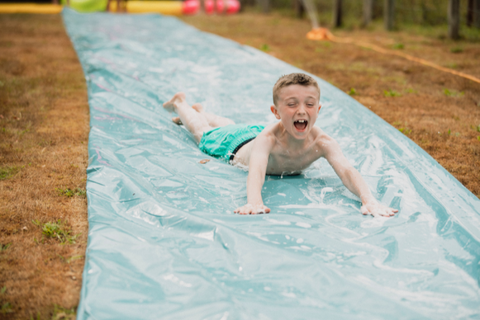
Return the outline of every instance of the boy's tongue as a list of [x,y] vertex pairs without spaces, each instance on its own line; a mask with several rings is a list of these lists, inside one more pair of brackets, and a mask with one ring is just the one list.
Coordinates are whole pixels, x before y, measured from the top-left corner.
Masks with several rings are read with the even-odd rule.
[[302,122],[296,121],[295,120],[294,125],[297,130],[303,130],[305,129],[307,125],[307,121]]

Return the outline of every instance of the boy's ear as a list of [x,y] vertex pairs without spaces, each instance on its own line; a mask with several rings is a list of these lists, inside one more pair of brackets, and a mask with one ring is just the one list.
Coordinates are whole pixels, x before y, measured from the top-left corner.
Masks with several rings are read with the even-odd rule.
[[271,109],[271,111],[275,116],[277,119],[280,119],[280,116],[277,110],[275,105],[272,105],[270,109]]
[[319,105],[317,113],[319,112],[322,106],[319,102]]

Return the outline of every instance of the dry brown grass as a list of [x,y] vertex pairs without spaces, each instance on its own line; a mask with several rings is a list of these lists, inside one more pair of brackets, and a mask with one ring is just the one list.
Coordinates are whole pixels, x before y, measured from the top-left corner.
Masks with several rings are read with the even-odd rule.
[[[56,305],[65,308],[75,307],[78,303],[87,237],[87,217],[86,200],[84,196],[67,197],[59,195],[57,188],[85,188],[87,157],[88,121],[89,117],[85,82],[79,62],[62,25],[60,16],[10,15],[0,15],[0,98],[0,244],[10,246],[0,252],[0,287],[6,291],[0,295],[1,319],[51,318]],[[42,239],[41,228],[33,224],[32,219],[43,223],[62,220],[74,235],[81,233],[75,244],[64,244],[52,239]]]
[[[75,307],[78,303],[87,235],[87,215],[86,198],[79,196],[67,197],[58,195],[57,188],[85,188],[87,157],[88,111],[85,81],[75,53],[65,32],[59,16],[0,15],[0,122],[0,178],[0,207],[0,245],[12,244],[0,253],[0,308],[5,304],[12,313],[0,313],[0,319],[52,318],[55,305],[65,308]],[[476,195],[480,195],[480,142],[476,139],[480,134],[474,128],[480,124],[480,85],[394,57],[387,56],[348,45],[322,43],[305,40],[304,35],[310,28],[309,22],[290,19],[273,14],[267,17],[249,13],[230,17],[191,17],[184,20],[202,29],[260,49],[266,43],[272,55],[320,76],[347,92],[354,87],[357,93],[354,97],[405,133],[434,157]],[[369,32],[357,30],[347,35],[387,46],[400,42],[404,44],[407,52],[447,66],[457,64],[457,69],[480,77],[480,49],[478,44],[463,42],[454,43],[400,33]],[[75,244],[61,244],[53,239],[41,241],[42,231],[31,221],[52,222],[62,219],[75,235],[81,233]],[[398,97],[386,97],[383,90],[392,90],[402,95]],[[443,89],[464,93],[458,96],[446,96]],[[455,54],[450,52],[450,47],[463,46],[463,52]],[[67,262],[69,258],[81,258]]]
[[[352,88],[356,90],[355,98],[389,123],[402,130],[411,139],[425,150],[472,192],[480,197],[480,132],[476,131],[480,123],[480,84],[393,56],[385,55],[348,44],[339,44],[306,40],[305,35],[311,28],[309,21],[292,19],[276,14],[265,16],[253,13],[246,13],[238,16],[204,16],[186,17],[182,19],[202,30],[216,34],[259,49],[265,49],[269,54],[316,75],[329,82],[346,92],[350,92]],[[388,33],[383,31],[349,30],[342,30],[334,32],[338,36],[350,37],[393,49],[396,44],[403,44],[405,52],[439,64],[480,78],[480,44],[464,41],[453,42],[436,38],[414,35],[403,32]],[[461,48],[463,52],[450,52],[454,48]]]

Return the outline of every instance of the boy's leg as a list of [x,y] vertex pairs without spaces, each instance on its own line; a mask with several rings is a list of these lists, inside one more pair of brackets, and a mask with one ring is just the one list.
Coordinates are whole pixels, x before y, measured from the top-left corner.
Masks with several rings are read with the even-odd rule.
[[[197,104],[192,105],[192,108],[205,117],[211,127],[221,127],[233,124],[236,124],[233,120],[213,114],[205,112],[201,104],[197,103]],[[175,123],[180,125],[182,122],[179,117],[175,117],[171,119]]]
[[180,92],[174,95],[170,101],[164,103],[163,107],[168,110],[174,111],[178,114],[180,119],[185,126],[193,135],[197,143],[199,143],[202,137],[203,133],[212,129],[207,120],[202,114],[198,112],[188,105],[185,99],[185,94]]
[[233,124],[236,124],[233,120],[220,116],[211,113],[205,112],[202,105],[198,103],[195,104],[191,107],[203,115],[207,120],[210,126],[215,127],[221,127]]

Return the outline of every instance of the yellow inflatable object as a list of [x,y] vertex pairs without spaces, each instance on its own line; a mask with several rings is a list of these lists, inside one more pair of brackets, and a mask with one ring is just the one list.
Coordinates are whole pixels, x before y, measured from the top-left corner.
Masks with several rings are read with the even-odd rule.
[[[128,1],[126,4],[127,13],[159,13],[167,15],[182,15],[182,1]],[[0,4],[0,13],[22,13],[45,14],[59,14],[62,10],[62,5],[46,4],[36,4],[30,3],[20,4],[16,4]],[[117,12],[116,1],[111,1],[110,8],[112,12]]]
[[[182,1],[126,1],[126,9],[128,13],[160,13],[166,15],[182,15]],[[111,11],[116,12],[117,10],[116,5],[116,1],[111,1],[110,5],[111,7]]]
[[62,10],[62,6],[53,4],[42,4],[26,3],[22,4],[16,3],[18,4],[0,4],[0,13],[23,13],[46,14],[59,14]]
[[132,13],[158,12],[167,15],[182,15],[182,1],[148,1],[143,2],[139,1],[127,1],[127,12]]

